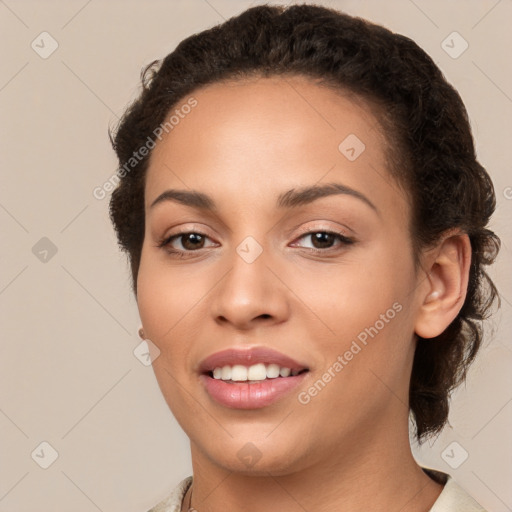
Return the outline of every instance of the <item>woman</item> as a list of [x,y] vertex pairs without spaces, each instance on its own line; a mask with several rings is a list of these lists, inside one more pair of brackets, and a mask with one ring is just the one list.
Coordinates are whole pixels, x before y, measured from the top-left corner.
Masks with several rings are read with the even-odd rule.
[[164,398],[190,440],[194,476],[184,480],[152,511],[391,510],[473,511],[484,510],[446,474],[418,466],[410,451],[408,421],[412,417],[419,442],[440,431],[447,421],[449,393],[463,380],[482,340],[481,322],[498,293],[483,269],[497,254],[500,239],[486,228],[496,203],[490,176],[477,161],[467,115],[461,99],[429,57],[413,41],[370,23],[320,6],[302,5],[287,7],[256,6],[218,26],[187,38],[162,61],[151,64],[143,75],[143,91],[124,116],[112,140],[119,159],[120,182],[111,199],[111,215],[121,248],[129,254],[135,292],[143,326],[141,333],[161,354],[152,364]]

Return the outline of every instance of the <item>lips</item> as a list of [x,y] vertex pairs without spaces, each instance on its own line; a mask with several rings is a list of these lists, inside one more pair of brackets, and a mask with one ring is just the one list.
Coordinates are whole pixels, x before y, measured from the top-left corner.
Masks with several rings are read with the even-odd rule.
[[[203,360],[199,366],[200,380],[210,398],[216,403],[231,409],[259,409],[270,405],[286,397],[294,389],[301,384],[308,375],[309,369],[305,364],[297,361],[288,356],[267,347],[258,347],[245,349],[230,349],[215,353]],[[247,367],[249,375],[245,374],[248,380],[242,380],[241,372],[246,369],[241,367]],[[253,370],[257,371],[255,375],[250,375]],[[280,369],[279,374],[275,374],[278,367]],[[266,368],[267,374],[263,375]]]

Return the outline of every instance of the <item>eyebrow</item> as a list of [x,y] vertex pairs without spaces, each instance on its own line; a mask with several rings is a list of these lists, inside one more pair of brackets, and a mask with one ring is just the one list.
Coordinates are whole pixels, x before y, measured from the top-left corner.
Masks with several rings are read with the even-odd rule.
[[[322,185],[318,185],[308,186],[297,189],[291,189],[279,195],[276,204],[279,209],[290,208],[294,208],[309,204],[321,198],[329,196],[342,194],[357,198],[363,202],[379,215],[379,210],[367,197],[360,192],[347,186],[337,183],[329,183]],[[171,201],[180,203],[184,205],[204,210],[215,211],[217,207],[214,200],[208,195],[202,192],[194,191],[172,189],[168,189],[161,194],[151,203],[150,208],[152,208],[158,204],[167,201]]]

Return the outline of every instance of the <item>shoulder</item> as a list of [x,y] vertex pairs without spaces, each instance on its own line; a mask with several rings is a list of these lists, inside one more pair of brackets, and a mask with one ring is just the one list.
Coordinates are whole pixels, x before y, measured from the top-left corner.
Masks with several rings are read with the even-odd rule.
[[443,490],[429,512],[486,512],[484,508],[480,505],[460,486],[456,482],[451,476],[447,475],[446,481]]
[[183,499],[186,493],[192,482],[193,478],[191,475],[180,482],[172,491],[170,495],[150,509],[148,512],[180,512],[182,504]]

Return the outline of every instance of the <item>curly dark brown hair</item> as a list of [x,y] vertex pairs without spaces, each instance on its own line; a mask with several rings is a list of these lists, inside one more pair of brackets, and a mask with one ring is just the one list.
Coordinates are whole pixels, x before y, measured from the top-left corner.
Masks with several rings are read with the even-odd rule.
[[131,266],[133,292],[137,294],[136,283],[144,235],[145,218],[144,205],[145,178],[150,152],[127,172],[125,165],[151,138],[173,107],[199,87],[218,82],[254,77],[304,75],[338,91],[348,91],[372,104],[388,142],[395,150],[387,155],[390,173],[406,192],[412,209],[410,228],[416,262],[421,251],[437,241],[450,229],[458,228],[469,235],[472,251],[467,296],[458,316],[440,336],[427,340],[418,337],[409,390],[410,409],[419,442],[441,430],[448,418],[450,394],[464,379],[483,339],[482,321],[489,316],[493,304],[499,297],[495,286],[483,268],[495,260],[501,240],[486,227],[495,207],[495,193],[490,177],[477,160],[467,112],[460,97],[428,55],[410,39],[380,26],[329,8],[311,5],[277,6],[264,5],[251,8],[219,25],[186,38],[166,57],[147,66],[142,73],[142,92],[126,111],[111,139],[119,161],[119,183],[110,200],[110,216],[116,230],[120,248],[128,253]]

